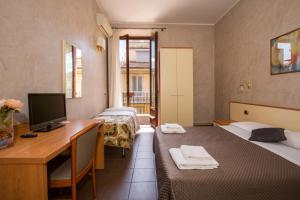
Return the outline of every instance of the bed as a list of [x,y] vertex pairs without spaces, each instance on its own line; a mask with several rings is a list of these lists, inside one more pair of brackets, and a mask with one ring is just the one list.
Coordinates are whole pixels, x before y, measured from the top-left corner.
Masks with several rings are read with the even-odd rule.
[[[163,200],[236,200],[280,200],[284,199],[293,200],[300,199],[300,150],[280,143],[266,143],[247,141],[250,132],[230,124],[229,126],[213,127],[187,127],[185,134],[162,134],[158,126],[154,138],[154,147],[156,163],[156,169],[158,185],[158,199]],[[190,145],[201,145],[218,161],[220,165],[217,169],[207,170],[179,170],[173,161],[168,151],[171,148],[178,147],[183,144]],[[230,112],[236,113],[234,109]],[[249,113],[254,113],[251,109]]]
[[[123,148],[123,150],[131,148],[134,141],[135,135],[139,127],[139,126],[136,114],[136,110],[133,108],[123,107],[118,108],[108,108],[103,112],[94,117],[96,119],[102,119],[106,122],[100,127],[100,131],[104,136],[104,145]],[[123,153],[124,156],[124,150]]]

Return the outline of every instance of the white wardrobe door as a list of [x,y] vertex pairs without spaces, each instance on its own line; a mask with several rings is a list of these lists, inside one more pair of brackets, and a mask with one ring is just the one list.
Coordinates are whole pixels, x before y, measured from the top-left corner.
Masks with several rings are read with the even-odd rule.
[[177,78],[178,100],[178,104],[177,108],[178,112],[178,123],[179,123],[184,126],[193,126],[193,50],[191,49],[177,49]]
[[160,73],[161,91],[161,123],[177,123],[178,120],[177,115],[177,72],[176,67],[177,69],[176,62],[177,59],[176,54],[177,49],[166,49],[162,48],[161,50],[160,48],[160,69],[161,75]]

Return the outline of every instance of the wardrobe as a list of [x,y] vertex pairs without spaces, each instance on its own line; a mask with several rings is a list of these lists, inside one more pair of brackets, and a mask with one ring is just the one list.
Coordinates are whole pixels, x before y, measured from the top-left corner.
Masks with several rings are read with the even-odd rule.
[[177,123],[184,126],[193,126],[193,59],[193,48],[160,48],[160,120],[161,124],[168,123]]

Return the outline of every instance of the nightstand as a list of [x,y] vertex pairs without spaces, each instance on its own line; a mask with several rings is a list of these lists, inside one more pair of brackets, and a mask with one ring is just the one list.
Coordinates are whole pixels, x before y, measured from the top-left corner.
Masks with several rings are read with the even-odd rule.
[[222,119],[220,120],[214,120],[213,123],[214,126],[221,126],[228,125],[233,122],[236,122],[232,120],[226,120]]

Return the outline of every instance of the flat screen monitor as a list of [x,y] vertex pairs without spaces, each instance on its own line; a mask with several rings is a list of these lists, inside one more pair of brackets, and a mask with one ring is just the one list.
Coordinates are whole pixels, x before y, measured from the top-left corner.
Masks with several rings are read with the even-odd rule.
[[62,126],[60,122],[66,120],[66,111],[65,94],[63,93],[30,93],[28,95],[29,113],[30,129],[34,131],[49,131],[55,128]]

